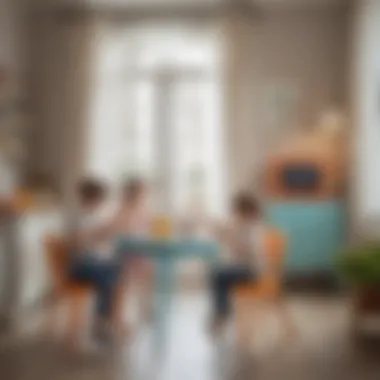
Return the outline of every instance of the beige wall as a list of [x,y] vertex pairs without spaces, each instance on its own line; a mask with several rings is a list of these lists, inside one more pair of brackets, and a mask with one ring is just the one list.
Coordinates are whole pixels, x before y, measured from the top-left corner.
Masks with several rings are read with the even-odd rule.
[[[23,100],[23,82],[25,70],[23,35],[23,12],[16,0],[0,0],[0,66],[6,70],[7,81],[0,86],[0,140],[7,141],[7,137],[18,137],[22,139],[25,120],[23,113],[18,105],[20,100]],[[17,299],[19,292],[19,260],[18,237],[15,233],[15,223],[2,215],[0,230],[0,335],[3,331],[3,328],[7,328],[14,319],[17,309]],[[0,156],[0,197],[10,195],[13,185],[16,185],[21,171],[18,165],[8,166],[7,161],[3,162]],[[9,177],[14,177],[15,183],[6,181]]]
[[[24,26],[24,11],[20,4],[15,0],[0,0],[0,67],[6,71],[6,81],[0,85],[0,107],[1,111],[0,120],[0,139],[4,144],[9,137],[19,139],[22,144],[25,133],[27,133],[27,116],[23,110],[22,103],[25,99],[24,85],[25,73],[27,66],[25,61]],[[15,182],[17,183],[19,175],[22,170],[22,161],[17,161],[12,167],[12,171],[15,175]],[[4,185],[6,176],[3,176]]]
[[34,112],[32,122],[34,133],[30,138],[31,156],[29,171],[40,173],[50,176],[55,186],[66,196],[72,191],[72,186],[81,171],[82,157],[84,146],[85,128],[87,124],[88,86],[91,74],[91,53],[96,34],[93,29],[95,23],[93,17],[78,13],[59,13],[44,11],[38,11],[31,14],[29,39],[31,48],[29,52],[30,67],[29,88],[32,98]]
[[4,1],[4,0],[0,2],[0,59],[2,64],[8,64],[13,66],[18,63],[17,56],[17,47],[18,43],[17,39],[18,33],[17,27],[18,23],[17,12],[16,14],[17,9],[13,6],[11,1],[8,0]]
[[[230,134],[236,134],[235,138],[230,140],[230,148],[235,158],[234,167],[234,187],[253,186],[255,175],[260,174],[262,160],[281,135],[281,125],[276,126],[276,131],[274,135],[265,130],[265,112],[262,108],[262,88],[266,83],[287,82],[292,83],[299,89],[299,97],[298,128],[311,128],[324,109],[336,105],[345,107],[347,100],[347,79],[348,13],[341,10],[314,11],[280,11],[260,14],[250,27],[251,39],[251,67],[246,79],[252,89],[252,96],[245,108],[245,121],[227,126]],[[242,48],[247,49],[247,41],[243,40]],[[237,37],[235,43],[239,44],[241,40]]]
[[[290,82],[298,88],[300,97],[297,127],[304,128],[310,127],[326,107],[346,105],[346,84],[348,25],[348,13],[335,9],[316,10],[307,11],[269,11],[258,14],[257,18],[249,21],[229,19],[227,30],[227,48],[230,55],[226,79],[227,108],[226,133],[230,185],[232,190],[244,186],[252,187],[262,168],[262,160],[281,134],[281,125],[276,126],[276,134],[265,132],[265,115],[262,108],[262,87],[269,83]],[[68,149],[62,151],[63,130],[79,128],[78,121],[70,126],[66,118],[66,110],[73,106],[76,110],[78,118],[83,120],[75,100],[70,97],[71,107],[64,98],[68,90],[64,90],[68,71],[62,72],[68,51],[73,48],[72,42],[83,36],[78,20],[70,25],[57,27],[55,22],[45,16],[32,22],[34,27],[30,34],[31,38],[33,69],[31,77],[36,111],[34,122],[33,158],[31,162],[33,169],[48,171],[59,181],[62,174],[69,166],[64,157],[70,154]],[[78,102],[79,92],[74,94]]]

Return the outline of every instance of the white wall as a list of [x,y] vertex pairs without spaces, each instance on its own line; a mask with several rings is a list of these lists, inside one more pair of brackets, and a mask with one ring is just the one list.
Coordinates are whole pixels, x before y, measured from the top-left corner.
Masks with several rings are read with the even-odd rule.
[[366,222],[374,218],[380,220],[380,44],[380,0],[362,0],[358,3],[354,23],[354,76],[353,91],[354,121],[356,133],[354,140],[355,153],[353,178],[355,210],[355,219],[357,231],[360,235],[365,232],[369,233],[368,229],[372,222]]
[[[227,118],[228,146],[230,151],[232,188],[255,186],[262,169],[261,165],[270,151],[276,147],[280,139],[290,130],[280,121],[268,127],[268,112],[263,105],[265,86],[288,84],[296,90],[297,96],[295,115],[294,130],[312,128],[325,110],[334,107],[345,107],[347,99],[347,70],[348,24],[349,14],[347,10],[327,9],[323,10],[277,11],[263,13],[253,22],[249,22],[249,26],[243,25],[240,30],[234,25],[232,36],[234,38],[230,55],[235,63],[235,70],[240,74],[234,77],[235,87],[230,84],[227,90],[237,104],[234,105],[236,114],[233,119]],[[236,91],[231,94],[232,88]]]

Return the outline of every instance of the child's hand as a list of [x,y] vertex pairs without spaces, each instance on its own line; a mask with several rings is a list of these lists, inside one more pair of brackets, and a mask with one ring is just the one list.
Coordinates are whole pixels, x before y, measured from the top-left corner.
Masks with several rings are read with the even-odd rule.
[[214,232],[216,236],[220,239],[224,239],[223,238],[224,229],[223,226],[215,226],[214,228]]
[[217,222],[219,223],[214,223],[213,227],[212,229],[217,238],[221,240],[226,240],[226,238],[228,234],[228,230],[224,224]]

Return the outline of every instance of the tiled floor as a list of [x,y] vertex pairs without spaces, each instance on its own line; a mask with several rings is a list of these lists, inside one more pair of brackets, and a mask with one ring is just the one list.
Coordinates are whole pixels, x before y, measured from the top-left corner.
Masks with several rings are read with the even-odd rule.
[[43,341],[41,337],[32,334],[3,344],[0,353],[0,378],[6,380],[111,380],[116,379],[151,380],[243,380],[247,379],[270,380],[321,380],[378,380],[380,376],[380,344],[356,344],[349,336],[349,315],[346,302],[342,299],[291,298],[289,306],[295,318],[300,331],[300,339],[286,342],[281,337],[281,330],[269,313],[264,313],[259,326],[255,326],[254,343],[250,350],[244,350],[236,345],[230,333],[216,344],[211,341],[205,331],[205,324],[207,313],[207,300],[201,294],[180,297],[173,307],[169,344],[167,350],[161,349],[159,355],[152,351],[150,331],[146,329],[140,332],[133,341],[103,352],[74,353],[66,351],[59,342]]

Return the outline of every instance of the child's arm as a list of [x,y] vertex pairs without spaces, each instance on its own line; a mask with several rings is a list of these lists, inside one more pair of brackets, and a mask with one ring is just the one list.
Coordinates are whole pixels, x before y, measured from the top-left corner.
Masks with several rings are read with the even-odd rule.
[[112,220],[109,219],[101,220],[96,220],[89,223],[82,223],[77,227],[76,236],[76,242],[79,246],[83,247],[112,238],[115,233],[114,224]]
[[215,235],[218,240],[223,244],[230,246],[232,245],[232,236],[230,227],[227,223],[223,222],[221,223],[219,222],[214,224],[213,229]]
[[107,225],[105,229],[109,231],[104,231],[111,235],[115,235],[122,232],[124,226],[125,214],[126,213],[121,210],[117,210],[114,214],[109,220],[108,227]]

